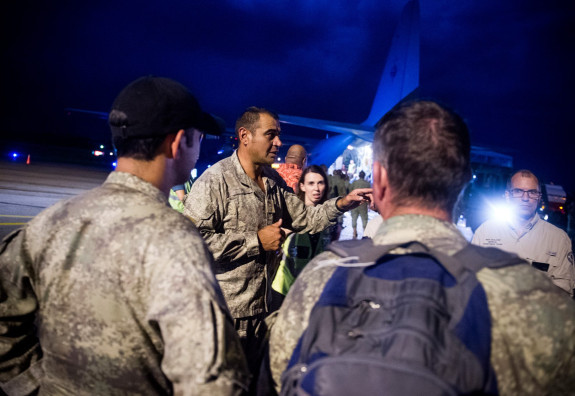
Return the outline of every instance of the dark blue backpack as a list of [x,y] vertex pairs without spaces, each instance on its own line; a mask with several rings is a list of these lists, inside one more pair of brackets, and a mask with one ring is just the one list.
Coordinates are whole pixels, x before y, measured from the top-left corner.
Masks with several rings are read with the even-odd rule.
[[452,257],[430,249],[417,242],[401,245],[417,252],[403,255],[394,255],[386,253],[399,246],[374,246],[371,240],[334,242],[327,248],[342,257],[357,256],[357,266],[341,266],[336,269],[311,312],[308,327],[302,335],[286,370],[282,376],[282,395],[426,395],[497,394],[497,381],[490,363],[491,333],[491,320],[485,292],[475,276],[476,272],[485,266],[493,268],[525,263],[516,256],[494,249],[486,249],[470,245]]

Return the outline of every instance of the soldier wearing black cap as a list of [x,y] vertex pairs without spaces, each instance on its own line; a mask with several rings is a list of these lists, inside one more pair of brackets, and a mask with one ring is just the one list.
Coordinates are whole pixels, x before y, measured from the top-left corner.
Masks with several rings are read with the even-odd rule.
[[212,270],[212,257],[192,222],[168,207],[167,194],[171,186],[185,181],[198,156],[202,132],[216,134],[220,132],[214,119],[202,110],[190,92],[180,84],[167,78],[145,77],[135,81],[122,90],[113,104],[109,119],[119,164],[102,186],[77,197],[61,202],[45,210],[23,228],[8,236],[0,246],[0,394],[28,394],[39,390],[43,394],[103,395],[118,394],[159,395],[168,394],[240,394],[247,388],[248,376],[244,357],[225,302]]

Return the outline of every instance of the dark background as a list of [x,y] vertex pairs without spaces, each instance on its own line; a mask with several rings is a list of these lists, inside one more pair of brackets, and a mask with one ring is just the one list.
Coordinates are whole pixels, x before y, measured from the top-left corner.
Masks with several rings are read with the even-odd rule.
[[[356,123],[366,119],[404,1],[370,0],[366,1],[308,0],[276,1],[103,0],[99,1],[31,1],[5,2],[2,7],[1,137],[6,147],[32,141],[50,145],[83,147],[98,142],[109,143],[109,131],[104,119],[65,111],[69,107],[106,112],[120,89],[140,75],[152,74],[174,78],[190,87],[206,110],[220,115],[230,127],[245,107],[256,104],[285,114]],[[573,168],[573,125],[575,77],[575,1],[505,0],[462,1],[421,0],[421,56],[419,97],[438,99],[454,108],[469,122],[473,144],[485,146],[513,156],[515,168],[530,168],[545,182],[561,184],[569,191],[575,191]],[[312,135],[312,130],[283,125],[284,135]],[[218,150],[214,143],[206,148]],[[207,158],[216,154],[205,151]]]

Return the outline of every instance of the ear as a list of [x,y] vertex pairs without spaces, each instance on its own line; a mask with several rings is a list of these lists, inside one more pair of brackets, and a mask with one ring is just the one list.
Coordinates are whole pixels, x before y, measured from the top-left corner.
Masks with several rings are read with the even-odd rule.
[[179,152],[180,144],[183,143],[183,137],[186,132],[182,129],[175,134],[170,134],[166,137],[166,141],[168,149],[166,153],[167,158],[175,159]]
[[238,137],[241,144],[246,145],[248,142],[249,137],[251,137],[251,132],[247,129],[243,127],[240,127],[238,130]]
[[389,182],[387,174],[387,170],[377,161],[373,161],[373,191],[374,203],[378,210],[381,215],[383,212],[386,199],[389,200]]

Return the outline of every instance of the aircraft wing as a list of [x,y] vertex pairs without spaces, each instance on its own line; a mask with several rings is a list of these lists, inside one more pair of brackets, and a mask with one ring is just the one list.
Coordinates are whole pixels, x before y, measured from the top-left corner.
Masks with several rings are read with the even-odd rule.
[[65,108],[64,110],[69,113],[80,113],[92,115],[97,117],[101,119],[107,120],[108,118],[108,112],[95,111],[73,108]]
[[314,119],[302,117],[285,115],[280,114],[279,117],[281,123],[290,124],[300,126],[304,126],[324,131],[333,132],[341,134],[352,134],[362,139],[369,141],[373,140],[374,127],[366,126],[363,125]]

